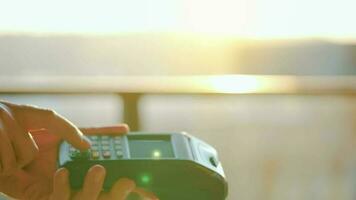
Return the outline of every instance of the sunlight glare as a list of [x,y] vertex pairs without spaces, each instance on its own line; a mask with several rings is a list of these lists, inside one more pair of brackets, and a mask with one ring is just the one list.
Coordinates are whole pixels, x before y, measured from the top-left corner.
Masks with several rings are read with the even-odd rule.
[[129,1],[117,0],[97,1],[99,0],[87,1],[82,0],[72,1],[68,0],[54,1],[39,0],[27,1],[14,0],[10,1],[0,0],[0,33],[68,33],[91,34],[109,34],[146,32],[193,33],[208,35],[229,36],[260,39],[273,38],[317,37],[328,38],[356,38],[356,26],[353,26],[356,15],[354,11],[356,1],[348,0],[330,1],[316,0],[312,1],[306,0],[271,0],[267,1],[261,0],[175,0],[168,1],[160,0],[153,1],[147,0],[133,0]]
[[286,77],[282,77],[276,78],[268,76],[239,75],[224,75],[222,76],[215,76],[208,78],[207,84],[209,88],[216,92],[222,93],[233,94],[242,94],[257,93],[272,92],[276,91],[281,92],[281,91],[290,92],[296,91],[296,84],[293,78]]

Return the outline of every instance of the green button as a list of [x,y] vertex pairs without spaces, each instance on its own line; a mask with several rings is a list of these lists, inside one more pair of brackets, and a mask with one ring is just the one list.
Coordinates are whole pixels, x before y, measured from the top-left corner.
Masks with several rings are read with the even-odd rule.
[[73,151],[75,152],[72,152],[68,155],[73,159],[74,159],[80,156],[80,152],[78,151]]
[[90,151],[85,151],[81,152],[79,151],[75,151],[71,153],[70,152],[70,157],[73,159],[88,159],[90,156]]

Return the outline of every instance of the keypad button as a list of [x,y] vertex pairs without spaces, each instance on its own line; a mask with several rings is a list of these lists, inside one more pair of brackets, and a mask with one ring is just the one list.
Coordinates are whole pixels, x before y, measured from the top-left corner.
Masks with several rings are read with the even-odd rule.
[[114,140],[114,144],[121,144],[121,140]]
[[109,151],[103,151],[103,153],[102,154],[104,158],[110,158],[111,156],[111,152]]
[[102,136],[101,139],[104,140],[109,140],[111,138],[108,136]]
[[91,145],[93,145],[94,146],[99,144],[98,141],[94,141],[96,140],[92,141],[91,140]]
[[86,159],[90,157],[90,152],[91,151],[88,150],[80,152],[80,158]]
[[120,145],[116,145],[114,146],[115,150],[121,150],[122,148],[122,146]]
[[116,151],[116,155],[118,158],[122,158],[123,156],[123,152],[121,151]]
[[98,136],[90,136],[88,137],[92,140],[98,140]]
[[104,145],[109,145],[110,143],[110,141],[106,140],[101,141],[101,144]]
[[73,159],[79,159],[77,160],[81,159],[79,160],[88,159],[90,156],[90,152],[88,151],[81,151],[77,150],[79,151],[75,151],[71,153],[70,152],[70,157]]
[[69,150],[69,152],[75,152],[77,150],[73,147],[70,147]]
[[110,147],[107,145],[105,145],[100,148],[105,151],[110,150]]
[[78,156],[79,152],[71,152],[69,155],[70,158],[74,159]]
[[98,150],[100,148],[97,146],[91,146],[91,149],[94,150]]
[[99,151],[92,151],[91,154],[93,159],[97,159],[101,156],[100,155]]

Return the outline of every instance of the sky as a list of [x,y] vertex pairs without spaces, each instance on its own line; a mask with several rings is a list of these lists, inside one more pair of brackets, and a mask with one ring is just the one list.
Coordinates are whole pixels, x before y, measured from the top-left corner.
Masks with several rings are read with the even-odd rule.
[[356,26],[353,25],[356,18],[354,10],[356,6],[356,1],[350,0],[229,0],[106,0],[60,0],[34,0],[28,1],[14,0],[8,1],[0,0],[0,33],[35,33],[39,34],[56,33],[103,34],[150,32],[196,33],[208,35],[231,36],[254,38],[299,38],[310,37],[338,39],[356,39]]

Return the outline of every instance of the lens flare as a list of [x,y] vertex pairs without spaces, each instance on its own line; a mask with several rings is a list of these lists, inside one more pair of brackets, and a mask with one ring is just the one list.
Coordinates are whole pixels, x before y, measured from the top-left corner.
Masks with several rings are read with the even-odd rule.
[[160,158],[161,156],[161,152],[157,150],[154,150],[152,153],[152,157],[155,158]]

